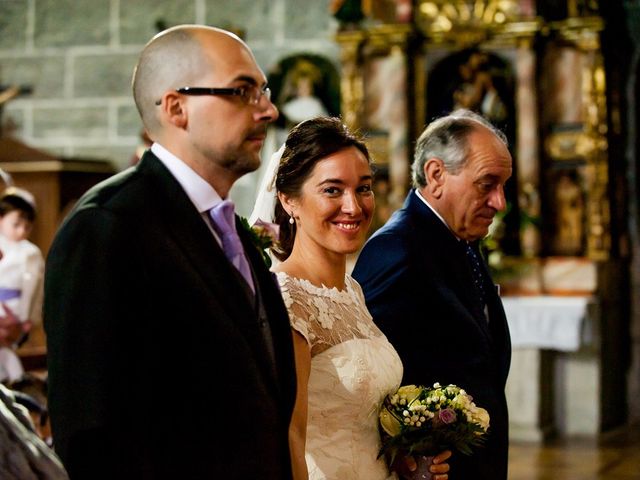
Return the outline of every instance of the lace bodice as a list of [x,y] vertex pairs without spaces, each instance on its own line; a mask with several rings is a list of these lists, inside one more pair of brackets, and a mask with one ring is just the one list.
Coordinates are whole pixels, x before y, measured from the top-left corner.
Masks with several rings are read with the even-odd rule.
[[399,386],[402,375],[402,364],[396,352],[374,323],[366,307],[361,288],[353,278],[346,276],[344,290],[316,286],[305,280],[278,273],[278,278],[292,327],[308,340],[311,350],[311,368],[308,386],[308,410],[306,456],[310,479],[315,480],[382,480],[391,478],[384,461],[376,459],[380,446],[378,427],[378,411],[384,397]]
[[290,319],[293,328],[305,337],[310,345],[312,358],[313,357],[331,347],[352,339],[370,339],[384,335],[374,323],[366,307],[363,293],[358,283],[348,274],[345,278],[345,289],[340,291],[336,288],[318,287],[306,280],[290,277],[284,273],[278,273],[278,278]]

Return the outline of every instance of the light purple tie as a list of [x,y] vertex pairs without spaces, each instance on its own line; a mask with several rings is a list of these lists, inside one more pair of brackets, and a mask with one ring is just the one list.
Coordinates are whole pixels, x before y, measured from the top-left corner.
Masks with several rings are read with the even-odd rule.
[[214,228],[221,238],[223,250],[226,256],[242,275],[255,294],[255,290],[249,264],[244,252],[242,244],[236,230],[233,201],[228,200],[224,200],[209,211],[210,216],[213,221]]

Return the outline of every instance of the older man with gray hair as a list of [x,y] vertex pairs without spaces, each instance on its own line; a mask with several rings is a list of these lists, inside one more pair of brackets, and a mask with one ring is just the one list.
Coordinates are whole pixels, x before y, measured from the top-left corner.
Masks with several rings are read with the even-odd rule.
[[508,415],[504,390],[510,364],[511,350],[509,332],[501,302],[478,249],[478,241],[485,236],[496,213],[505,209],[504,187],[512,172],[512,161],[504,135],[482,117],[467,110],[458,110],[449,115],[438,119],[427,127],[417,141],[413,166],[413,187],[404,204],[365,245],[352,274],[361,284],[373,318],[399,353],[404,365],[403,383],[429,385],[435,382],[458,385],[472,395],[476,404],[488,410],[491,417],[490,432],[487,443],[470,457],[455,454],[451,460],[451,479],[506,480],[508,457]]

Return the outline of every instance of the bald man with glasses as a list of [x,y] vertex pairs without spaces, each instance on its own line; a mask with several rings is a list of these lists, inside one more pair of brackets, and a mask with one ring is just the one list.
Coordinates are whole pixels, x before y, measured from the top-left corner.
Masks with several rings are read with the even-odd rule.
[[290,329],[281,296],[258,251],[242,228],[227,197],[234,182],[260,166],[260,152],[268,126],[278,116],[263,74],[246,43],[227,31],[204,26],[182,25],[157,34],[144,48],[133,75],[133,93],[142,121],[153,143],[136,166],[96,186],[83,197],[58,231],[46,263],[45,324],[48,338],[51,417],[55,446],[73,479],[178,479],[291,479],[287,431],[295,396],[295,378]]

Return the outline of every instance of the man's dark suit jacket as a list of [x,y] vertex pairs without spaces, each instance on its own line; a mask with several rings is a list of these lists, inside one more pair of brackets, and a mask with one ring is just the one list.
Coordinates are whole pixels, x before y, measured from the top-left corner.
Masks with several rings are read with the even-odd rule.
[[464,250],[464,243],[458,240],[438,217],[411,191],[402,209],[394,213],[390,220],[369,239],[359,257],[352,275],[363,287],[367,305],[375,321],[398,352],[404,364],[403,384],[419,384],[429,386],[437,381],[443,385],[456,384],[472,395],[476,404],[489,411],[491,432],[488,442],[471,457],[455,454],[451,461],[451,480],[507,479],[508,417],[504,390],[510,363],[511,349],[509,332],[501,302],[493,288],[488,296],[489,324],[481,307]]
[[[245,231],[238,227],[262,301],[262,315],[234,267],[229,263],[202,217],[177,181],[153,154],[147,151],[138,166],[112,177],[85,194],[58,232],[48,256],[45,285],[45,324],[48,340],[50,407],[55,447],[73,478],[146,479],[285,479],[291,477],[287,433],[295,396],[295,371],[289,322],[278,286]],[[270,328],[273,345],[264,340],[264,332]]]

